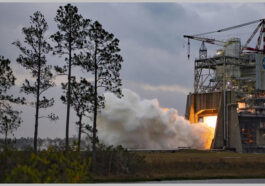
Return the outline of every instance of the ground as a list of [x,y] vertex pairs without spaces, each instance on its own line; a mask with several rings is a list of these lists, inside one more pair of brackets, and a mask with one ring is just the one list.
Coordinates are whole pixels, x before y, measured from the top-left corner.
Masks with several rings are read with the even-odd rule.
[[139,181],[162,180],[194,179],[208,179],[231,178],[265,178],[265,154],[249,154],[230,152],[203,151],[193,150],[181,150],[183,151],[161,152],[137,152],[141,155],[145,156],[146,163],[142,169],[134,175],[124,176],[118,175],[114,175],[103,177],[99,177],[95,179],[99,182],[112,181],[124,182],[122,181]]

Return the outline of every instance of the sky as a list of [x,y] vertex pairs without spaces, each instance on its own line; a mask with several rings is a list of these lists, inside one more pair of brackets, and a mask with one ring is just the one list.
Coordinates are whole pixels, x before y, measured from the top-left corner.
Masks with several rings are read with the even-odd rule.
[[[187,41],[182,37],[185,34],[189,35],[211,31],[259,19],[265,18],[265,3],[148,3],[71,3],[77,6],[80,14],[85,18],[99,21],[107,31],[114,34],[120,41],[121,54],[124,60],[122,65],[121,76],[123,83],[122,88],[126,88],[135,92],[145,99],[157,99],[162,107],[176,108],[181,116],[185,114],[186,98],[188,93],[193,91],[193,82],[194,60],[198,55],[198,51],[201,43],[197,41],[191,41],[191,57],[189,61],[187,58]],[[57,8],[65,3],[0,3],[0,54],[11,60],[14,73],[17,78],[15,87],[9,92],[15,95],[26,96],[26,95],[18,91],[25,78],[30,78],[29,71],[22,69],[24,68],[15,62],[19,54],[19,50],[11,43],[17,40],[23,41],[23,37],[21,29],[29,26],[29,16],[38,10],[44,14],[49,26],[47,38],[58,30],[54,19]],[[54,123],[44,119],[40,119],[39,136],[43,138],[48,137],[52,138],[65,136],[65,119],[66,105],[62,104],[59,98],[62,93],[60,83],[63,79],[56,78],[56,82],[57,86],[47,91],[47,96],[55,97],[55,105],[51,108],[41,111],[42,115],[52,112],[58,113],[60,119]],[[23,111],[22,116],[23,122],[21,126],[15,133],[15,137],[32,137],[34,132],[34,108],[29,106],[17,106],[17,109]],[[241,37],[243,44],[251,34],[256,25],[251,26],[237,30],[220,34],[210,36],[219,39],[230,37]],[[48,55],[48,64],[55,65],[64,65],[63,59],[56,56]],[[76,135],[76,129],[73,123],[77,120],[72,110],[71,121],[70,135]],[[214,53],[216,48],[213,46],[206,45],[210,54]],[[80,74],[78,69],[74,69],[73,74]],[[31,96],[26,98],[33,99]]]

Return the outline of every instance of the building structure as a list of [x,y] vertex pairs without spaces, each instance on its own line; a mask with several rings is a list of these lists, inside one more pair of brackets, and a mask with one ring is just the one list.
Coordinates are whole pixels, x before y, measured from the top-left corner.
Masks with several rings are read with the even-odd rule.
[[[254,31],[247,43],[242,48],[240,38],[230,38],[224,41],[220,41],[213,39],[198,37],[200,35],[190,36],[183,36],[189,39],[194,39],[202,41],[199,51],[199,57],[194,60],[194,92],[187,95],[187,100],[185,118],[189,120],[192,124],[203,122],[205,117],[213,116],[217,117],[216,121],[215,136],[212,142],[211,149],[232,149],[238,152],[265,152],[265,45],[265,24],[263,19],[227,28],[221,30],[233,29],[259,22],[258,26]],[[223,47],[217,50],[215,55],[211,57],[207,56],[207,49],[204,42],[221,46]],[[260,33],[256,48],[246,47],[257,32],[260,27]],[[261,38],[263,38],[263,46],[260,50]]]

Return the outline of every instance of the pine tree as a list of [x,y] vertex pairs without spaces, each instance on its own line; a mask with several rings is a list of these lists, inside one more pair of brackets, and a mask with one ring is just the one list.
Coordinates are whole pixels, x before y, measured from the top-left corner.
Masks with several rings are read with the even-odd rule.
[[[97,21],[96,21],[91,24],[89,29],[88,34],[89,39],[85,47],[87,51],[86,54],[82,53],[79,56],[79,60],[77,60],[80,65],[85,69],[93,74],[94,78],[93,103],[93,136],[92,140],[93,158],[93,162],[92,167],[94,167],[96,158],[97,128],[97,114],[104,106],[104,104],[99,104],[99,100],[104,100],[104,95],[102,94],[105,90],[113,93],[117,95],[118,97],[122,97],[122,93],[120,88],[122,84],[120,76],[121,64],[123,60],[122,56],[119,54],[120,50],[119,45],[119,40],[112,34],[103,29],[102,25]],[[99,93],[99,89],[102,89],[101,94]]]
[[60,56],[65,55],[69,56],[65,58],[67,64],[62,67],[56,66],[55,69],[58,73],[63,74],[68,71],[68,79],[67,90],[66,94],[67,100],[66,127],[65,150],[68,151],[69,143],[69,130],[70,110],[71,94],[71,90],[72,66],[76,64],[73,60],[73,52],[83,47],[83,43],[86,35],[86,30],[89,24],[90,20],[88,19],[84,19],[78,12],[77,7],[70,5],[72,4],[68,4],[64,7],[60,6],[55,17],[55,21],[59,30],[54,34],[51,37],[57,44],[55,48],[54,54],[58,54]]
[[[93,101],[93,89],[94,91],[92,84],[85,79],[83,78],[79,81],[80,82],[76,81],[76,78],[72,78],[71,83],[71,100],[70,104],[74,109],[79,120],[75,123],[78,125],[78,150],[80,150],[81,136],[84,126],[85,128],[85,124],[83,121],[84,117],[86,117],[90,119],[90,114],[93,110],[92,99]],[[67,99],[65,96],[61,96],[61,99],[65,105],[67,103]],[[62,83],[62,86],[65,91],[67,90],[67,83]]]
[[[38,132],[39,118],[46,116],[39,116],[39,109],[44,108],[44,109],[53,106],[54,102],[53,98],[49,99],[44,96],[41,98],[40,96],[51,87],[55,86],[55,83],[51,80],[53,79],[53,75],[51,71],[52,67],[51,65],[47,65],[46,55],[52,50],[52,48],[45,38],[45,33],[48,29],[48,25],[45,19],[43,14],[37,10],[30,18],[30,27],[25,27],[21,30],[25,36],[24,43],[28,46],[23,46],[20,41],[12,43],[19,48],[22,53],[17,59],[17,62],[31,72],[34,83],[31,83],[31,80],[26,79],[21,88],[21,91],[27,94],[33,94],[36,98],[35,104],[36,110],[35,119],[34,142],[34,151],[37,152],[37,144]],[[59,118],[52,113],[46,117],[50,118],[48,119],[55,120]]]
[[10,67],[10,61],[2,56],[0,56],[0,133],[5,135],[4,136],[4,141],[6,146],[7,144],[7,140],[8,134],[13,134],[13,131],[17,129],[20,125],[22,121],[19,115],[20,113],[19,111],[13,110],[12,105],[14,103],[24,103],[24,98],[16,98],[12,95],[7,94],[7,92],[11,87],[15,85],[15,80],[16,78],[14,77],[12,69]]

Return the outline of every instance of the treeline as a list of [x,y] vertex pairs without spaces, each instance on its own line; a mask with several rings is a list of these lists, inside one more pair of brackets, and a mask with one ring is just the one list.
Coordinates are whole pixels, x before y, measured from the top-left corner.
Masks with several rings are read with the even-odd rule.
[[[13,149],[25,151],[33,151],[34,138],[30,137],[22,137],[20,138],[8,139],[8,145],[9,149]],[[47,150],[50,146],[64,147],[65,141],[64,139],[60,138],[53,138],[55,139],[49,138],[38,138],[37,141],[38,146],[37,147],[38,151]],[[85,139],[81,139],[80,144],[80,148],[83,151],[90,149],[91,144],[89,140]],[[69,140],[69,144],[73,144],[71,145],[76,147],[78,138],[76,137],[70,137]],[[0,139],[0,151],[3,151],[5,148],[5,143],[4,139]]]
[[[54,80],[58,76],[67,76],[67,82],[62,84],[62,89],[64,93],[61,97],[61,101],[66,105],[66,128],[64,150],[67,154],[69,147],[70,108],[73,109],[78,119],[76,122],[78,129],[77,151],[80,151],[81,136],[83,132],[89,135],[92,145],[92,168],[96,160],[96,151],[98,143],[97,132],[97,113],[104,108],[104,92],[108,91],[113,93],[119,97],[122,97],[120,72],[123,59],[120,54],[119,41],[113,34],[106,31],[100,23],[84,17],[78,12],[78,8],[70,4],[58,8],[54,21],[57,25],[57,31],[51,35],[48,35],[48,24],[44,16],[40,11],[36,11],[29,19],[30,26],[21,28],[24,36],[24,41],[15,40],[12,44],[17,47],[20,53],[17,57],[16,61],[20,66],[25,68],[31,75],[31,79],[26,79],[20,88],[20,91],[34,98],[35,115],[34,136],[33,145],[35,154],[38,152],[38,133],[39,119],[44,117],[53,121],[59,119],[55,112],[48,115],[42,115],[42,109],[46,109],[53,106],[55,101],[53,97],[47,96],[49,89],[55,86]],[[0,60],[0,133],[4,135],[4,143],[8,146],[8,135],[12,134],[21,125],[21,112],[14,109],[14,104],[25,104],[29,101],[23,97],[16,97],[7,93],[15,84],[16,79],[10,65],[10,60],[1,55]],[[48,54],[52,54],[60,58],[64,58],[65,64],[61,64],[49,65],[47,59]],[[84,72],[85,76],[82,77],[78,74],[73,74],[73,68],[78,68]],[[83,118],[91,119],[93,126],[88,125]],[[92,76],[93,82],[89,80]]]

